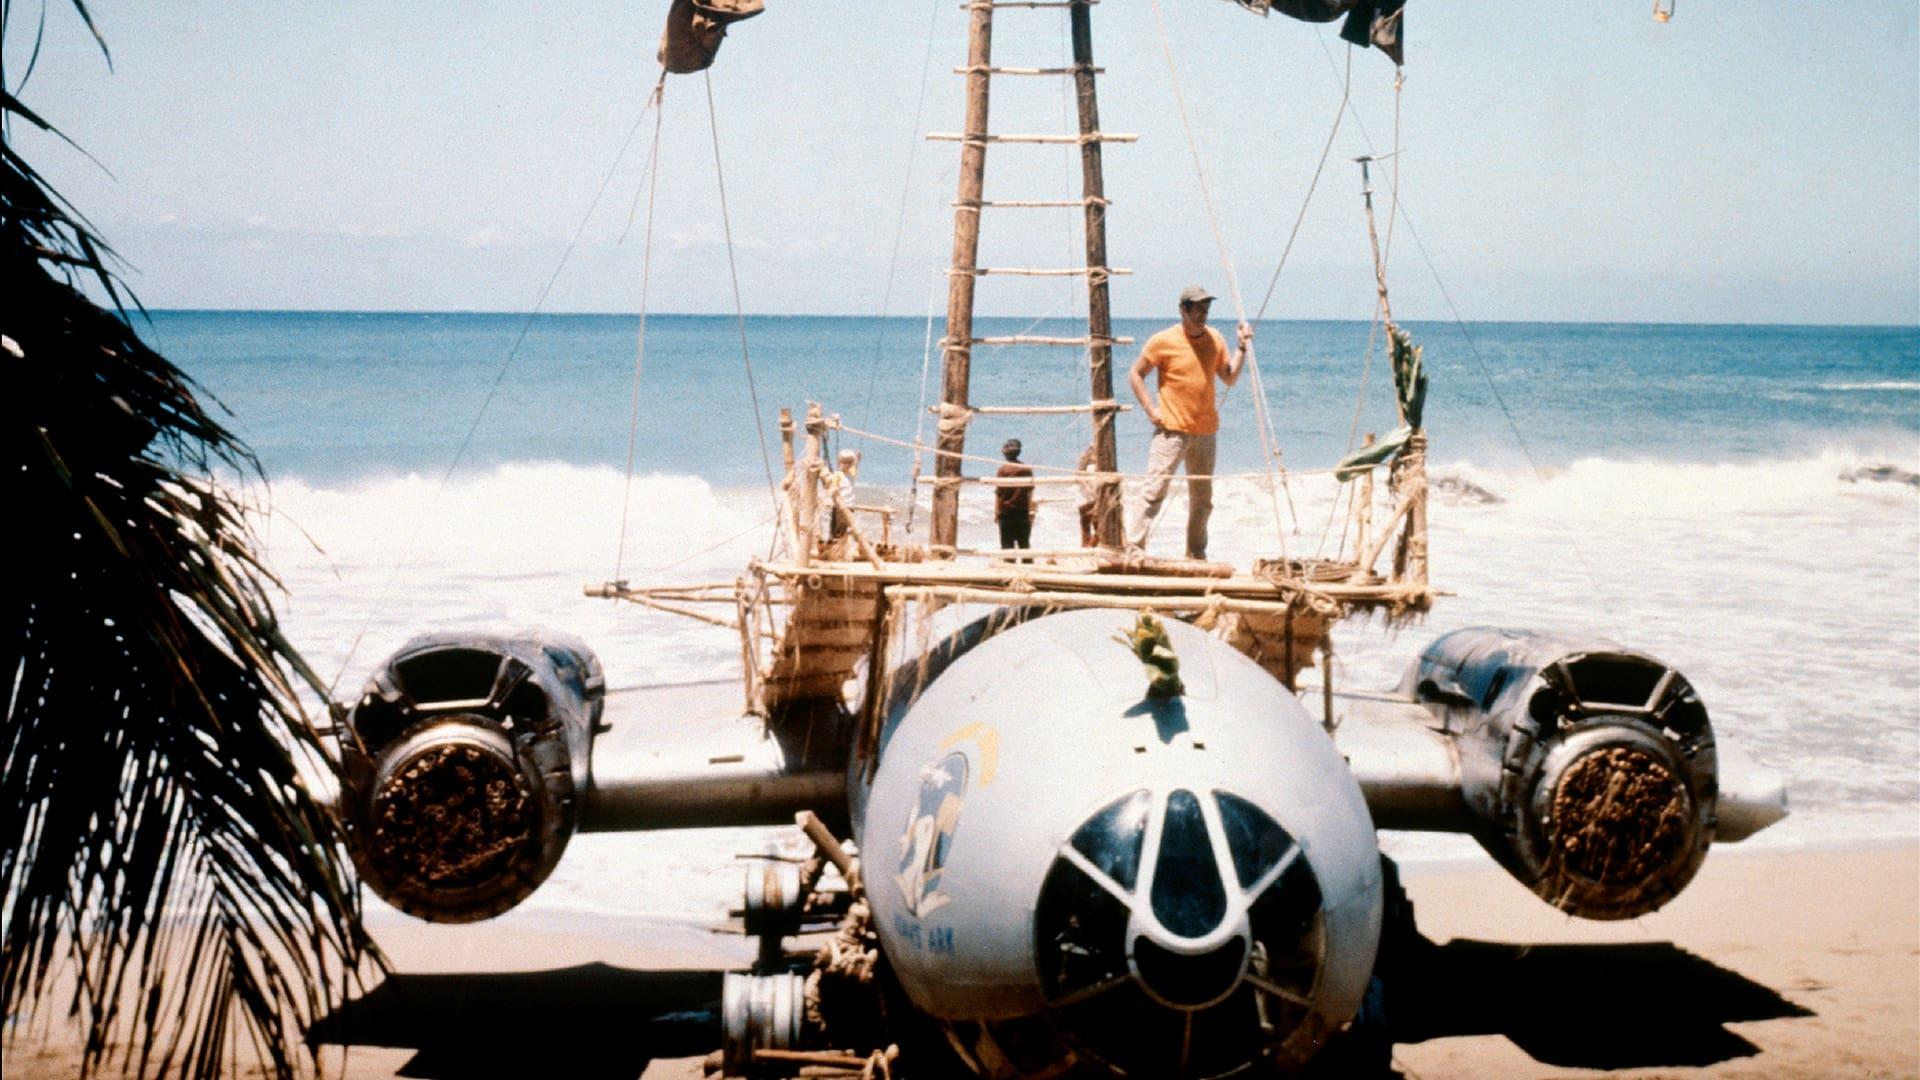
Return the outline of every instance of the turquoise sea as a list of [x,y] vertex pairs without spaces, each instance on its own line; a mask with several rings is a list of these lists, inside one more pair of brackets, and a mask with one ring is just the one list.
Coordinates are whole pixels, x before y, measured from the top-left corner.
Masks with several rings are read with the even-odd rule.
[[[1717,730],[1789,777],[1794,815],[1755,844],[1826,844],[1920,833],[1920,468],[1920,328],[1411,323],[1429,370],[1434,580],[1449,592],[1423,624],[1393,632],[1360,622],[1341,630],[1335,681],[1355,689],[1389,686],[1423,642],[1453,627],[1495,622],[1606,636],[1676,663],[1702,692]],[[744,329],[754,388],[750,393],[737,322],[717,316],[656,316],[648,321],[637,393],[638,320],[632,316],[158,311],[145,332],[232,413],[231,424],[257,451],[269,482],[248,488],[285,587],[284,616],[294,639],[346,694],[397,644],[425,628],[545,625],[580,633],[599,653],[615,685],[733,676],[739,653],[731,633],[583,597],[580,586],[609,579],[727,581],[769,542],[771,509],[755,416],[778,463],[774,410],[817,401],[869,436],[841,433],[840,445],[864,450],[860,499],[909,505],[913,453],[889,441],[929,437],[939,371],[922,372],[934,328],[919,319],[748,317]],[[1388,375],[1366,323],[1276,322],[1259,326],[1257,348],[1273,424],[1292,479],[1277,493],[1253,481],[1222,481],[1214,529],[1216,558],[1312,552],[1338,540],[1328,467],[1358,434],[1393,427]],[[635,874],[648,873],[650,903],[697,914],[728,902],[734,884],[710,876],[713,839],[582,837],[533,906],[627,911]],[[1084,402],[1085,359],[1070,349],[982,351],[973,363],[976,405]],[[1084,415],[977,420],[968,445],[987,452],[1017,434],[1035,463],[1070,466],[1088,437]],[[1256,472],[1263,458],[1248,380],[1224,404],[1220,472]],[[1038,546],[1069,546],[1075,533],[1069,494],[1036,516]],[[1000,319],[982,322],[982,334],[1075,334],[1071,323]],[[1451,857],[1471,845],[1388,837],[1402,857]],[[1130,413],[1120,427],[1122,463],[1144,459],[1145,422]],[[977,491],[963,509],[963,540],[990,536],[989,512]],[[1115,332],[1143,339],[1159,322],[1124,321]]]
[[[330,481],[421,471],[443,472],[499,380],[465,465],[481,468],[525,460],[623,466],[639,328],[634,315],[159,312],[150,336],[236,413],[236,424],[275,474]],[[1484,465],[1563,465],[1588,456],[1693,462],[1740,462],[1842,446],[1894,451],[1920,437],[1920,328],[1409,322],[1426,354],[1431,383],[1428,420],[1437,456]],[[653,316],[647,324],[637,460],[640,470],[695,472],[719,486],[764,482],[737,324],[730,316]],[[928,327],[919,318],[749,317],[746,344],[770,439],[773,409],[817,399],[852,425],[905,439],[914,429]],[[1336,459],[1347,445],[1370,342],[1366,323],[1276,322],[1260,325],[1257,346],[1266,390],[1290,465],[1304,469]],[[985,348],[973,363],[973,399],[982,405],[1085,402],[1085,361],[1075,349]],[[997,446],[1004,433],[1019,433],[1030,452],[1071,463],[1084,439],[1084,421],[980,421],[978,445]],[[1226,399],[1221,471],[1257,469],[1261,458],[1245,382]],[[1393,427],[1387,377],[1376,340],[1363,431]],[[986,319],[981,335],[1085,333],[1063,320]],[[1121,319],[1114,332],[1145,340],[1162,322]],[[885,473],[908,456],[874,445],[872,466]],[[1128,416],[1121,438],[1140,445],[1145,423]],[[929,384],[937,401],[938,355]]]

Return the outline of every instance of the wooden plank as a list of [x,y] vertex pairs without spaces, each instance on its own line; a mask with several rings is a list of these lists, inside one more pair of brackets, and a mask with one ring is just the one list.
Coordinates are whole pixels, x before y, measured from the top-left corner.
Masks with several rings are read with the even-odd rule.
[[1123,143],[1137,142],[1139,135],[1130,133],[1106,133],[1098,131],[1072,135],[1037,133],[1001,134],[986,134],[943,132],[930,132],[926,137],[929,141],[960,142],[967,146],[972,146],[990,143],[1050,145],[1083,145],[1108,142]]
[[776,676],[769,678],[766,689],[769,697],[781,702],[813,698],[833,698],[841,695],[851,673],[825,675],[814,675],[798,678],[783,678]]
[[958,267],[948,269],[947,274],[972,274],[978,276],[994,275],[1064,277],[1069,276],[1111,276],[1132,275],[1132,269],[1099,265],[1053,268],[1013,267]]
[[[990,75],[1038,76],[1074,75],[1080,70],[1076,67],[1016,67],[990,66],[984,69]],[[972,74],[974,69],[955,67],[951,73],[963,75]],[[1104,69],[1095,68],[1093,73],[1104,74]]]
[[[1016,345],[1059,346],[1125,345],[1134,343],[1134,338],[1124,336],[1103,338],[1030,335],[1021,334],[972,338],[970,343],[1001,346]],[[946,344],[947,339],[942,338],[942,345]]]

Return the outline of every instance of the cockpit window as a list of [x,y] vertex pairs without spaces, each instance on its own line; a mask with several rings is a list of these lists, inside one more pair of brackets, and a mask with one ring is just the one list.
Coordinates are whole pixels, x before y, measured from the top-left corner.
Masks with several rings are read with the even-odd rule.
[[1151,801],[1149,792],[1144,789],[1123,797],[1099,811],[1076,831],[1071,840],[1072,846],[1125,890],[1131,891],[1135,887],[1144,841],[1144,835]]
[[1056,859],[1042,886],[1035,913],[1036,951],[1044,992],[1054,1000],[1121,978],[1128,973],[1125,943],[1129,912],[1125,905],[1073,863],[1065,859]]
[[1323,951],[1321,897],[1317,881],[1305,859],[1296,859],[1255,901],[1248,913],[1255,944],[1250,970],[1257,978],[1301,996],[1310,994],[1320,966]]
[[1168,798],[1151,892],[1152,911],[1166,929],[1179,936],[1191,938],[1202,936],[1217,927],[1226,913],[1226,896],[1199,799],[1190,791],[1176,788]]
[[1216,791],[1215,795],[1228,845],[1239,883],[1243,888],[1249,888],[1284,857],[1293,845],[1291,838],[1273,819],[1251,802],[1232,793]]

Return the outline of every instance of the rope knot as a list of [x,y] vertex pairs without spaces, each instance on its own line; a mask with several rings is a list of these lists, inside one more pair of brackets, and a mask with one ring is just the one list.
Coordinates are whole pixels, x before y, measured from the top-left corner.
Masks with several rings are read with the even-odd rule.
[[944,439],[963,435],[973,416],[973,412],[968,407],[944,401],[939,407],[938,434]]

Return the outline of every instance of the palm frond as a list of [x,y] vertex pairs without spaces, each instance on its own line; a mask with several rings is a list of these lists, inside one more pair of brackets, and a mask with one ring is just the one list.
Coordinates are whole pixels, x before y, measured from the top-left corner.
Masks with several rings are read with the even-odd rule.
[[[258,472],[252,455],[203,408],[190,379],[145,344],[132,327],[106,244],[7,142],[0,146],[0,273],[10,285],[0,336],[7,457],[0,486],[15,554],[0,601],[0,812],[0,996],[9,1015],[59,1003],[85,1027],[88,1063],[134,1072],[219,1073],[237,1043],[282,1075],[300,1067],[305,1029],[336,1002],[374,954],[360,924],[359,896],[333,820],[305,786],[302,765],[326,767],[325,748],[298,703],[295,684],[319,682],[280,632],[270,601],[279,586],[254,553],[254,535],[228,484]],[[44,120],[2,89],[0,115],[52,131]],[[117,308],[104,311],[80,290],[90,279]]]

